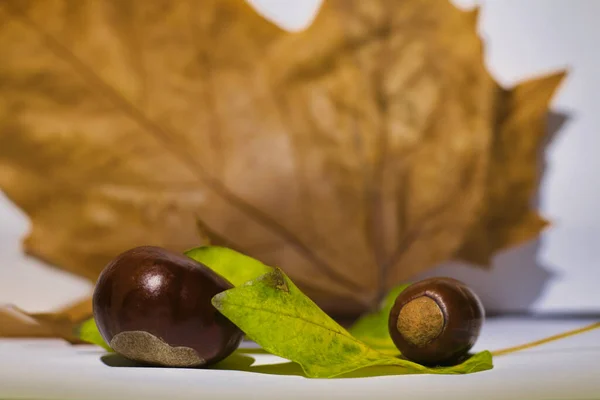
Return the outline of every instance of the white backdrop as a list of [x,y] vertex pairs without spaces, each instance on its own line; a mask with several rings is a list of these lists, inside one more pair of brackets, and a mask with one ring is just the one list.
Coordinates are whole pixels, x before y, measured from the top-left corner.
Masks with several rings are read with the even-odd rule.
[[[478,292],[489,310],[555,312],[600,312],[600,290],[596,289],[600,281],[600,211],[596,207],[600,199],[600,131],[600,55],[597,44],[600,40],[600,24],[595,20],[600,14],[600,0],[454,0],[457,5],[467,8],[481,3],[480,29],[486,40],[486,60],[493,75],[502,85],[511,85],[532,76],[565,67],[569,68],[570,74],[558,92],[553,105],[553,110],[569,116],[545,153],[547,166],[542,182],[539,201],[541,213],[553,221],[554,226],[537,241],[498,255],[491,271],[480,271],[460,265],[444,265],[428,275],[451,275],[467,282]],[[92,289],[89,283],[51,268],[21,254],[20,243],[28,228],[27,218],[0,194],[0,303],[13,303],[32,311],[48,310],[85,295]],[[300,29],[309,24],[321,0],[250,0],[261,13],[291,30]]]

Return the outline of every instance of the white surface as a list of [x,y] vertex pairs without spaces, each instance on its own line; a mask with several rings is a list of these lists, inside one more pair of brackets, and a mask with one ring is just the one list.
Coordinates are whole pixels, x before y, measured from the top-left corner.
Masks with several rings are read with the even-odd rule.
[[[464,280],[480,293],[488,309],[503,310],[564,311],[600,311],[600,293],[595,286],[600,280],[600,213],[596,208],[600,195],[600,180],[597,176],[600,166],[600,158],[596,154],[600,148],[600,112],[596,109],[600,103],[600,55],[596,44],[600,39],[600,25],[595,20],[600,13],[600,0],[490,0],[486,1],[456,0],[457,4],[466,7],[482,2],[481,30],[486,39],[487,61],[491,71],[499,82],[510,85],[534,75],[568,66],[571,72],[555,99],[554,106],[558,111],[570,113],[570,118],[546,152],[548,167],[542,183],[540,198],[541,212],[556,224],[542,237],[541,241],[501,254],[497,259],[491,272],[475,270],[455,265],[445,266],[431,273],[451,275]],[[42,264],[20,254],[19,243],[27,229],[27,219],[0,196],[0,302],[10,302],[32,311],[48,310],[84,295],[89,289],[88,283],[51,269],[44,268]],[[301,29],[309,24],[320,0],[251,0],[253,4],[266,16],[293,30]]]
[[[0,340],[0,398],[47,399],[65,400],[120,399],[243,399],[395,399],[445,399],[500,399],[505,400],[600,399],[600,345],[600,330],[586,333],[515,354],[496,357],[493,370],[466,375],[407,375],[344,379],[308,379],[301,376],[281,376],[238,371],[219,370],[110,367],[101,362],[102,350],[94,346],[71,346],[61,341],[47,340]],[[488,320],[476,348],[493,350],[526,342],[587,325],[590,321],[533,321],[507,319],[503,320]],[[259,364],[273,364],[284,361],[271,355],[253,355]]]

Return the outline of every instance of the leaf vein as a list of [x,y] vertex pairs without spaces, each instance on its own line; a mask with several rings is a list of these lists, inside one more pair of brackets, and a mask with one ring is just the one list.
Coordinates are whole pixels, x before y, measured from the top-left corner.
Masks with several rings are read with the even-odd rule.
[[304,322],[321,328],[331,332],[342,336],[356,343],[367,351],[377,352],[374,350],[369,348],[366,344],[349,334],[343,332],[337,331],[331,328],[313,321],[304,317],[283,312],[275,311],[270,309],[251,306],[246,304],[238,303],[233,302],[223,297],[222,302],[237,307],[244,308],[252,310],[265,312],[271,314],[276,315],[280,317],[285,317],[300,320]]

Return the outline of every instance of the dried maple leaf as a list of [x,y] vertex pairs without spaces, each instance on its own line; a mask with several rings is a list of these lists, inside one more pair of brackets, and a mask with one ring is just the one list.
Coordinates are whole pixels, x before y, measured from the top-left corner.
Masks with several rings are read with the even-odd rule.
[[529,197],[535,188],[535,151],[544,132],[542,118],[559,77],[543,79],[508,90],[501,89],[484,68],[481,41],[476,32],[477,12],[462,12],[445,0],[326,0],[313,24],[303,32],[288,33],[262,18],[244,0],[128,1],[4,0],[0,5],[0,45],[4,56],[0,68],[0,188],[31,217],[32,229],[23,246],[28,253],[93,280],[115,254],[139,244],[154,244],[180,251],[209,241],[225,243],[272,265],[281,266],[313,299],[331,313],[358,313],[370,308],[391,286],[456,255],[481,263],[497,250],[533,236],[543,227],[529,206]]

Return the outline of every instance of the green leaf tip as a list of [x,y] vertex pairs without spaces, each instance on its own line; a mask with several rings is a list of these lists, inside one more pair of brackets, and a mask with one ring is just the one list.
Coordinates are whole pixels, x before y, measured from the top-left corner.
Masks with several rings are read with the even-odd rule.
[[76,329],[76,336],[83,341],[88,343],[93,344],[100,346],[109,352],[113,351],[107,343],[105,342],[100,333],[95,322],[94,318],[90,318],[79,325]]
[[234,286],[239,286],[247,282],[271,271],[272,268],[253,258],[229,248],[218,246],[201,246],[184,252],[185,255],[206,266],[226,279]]

